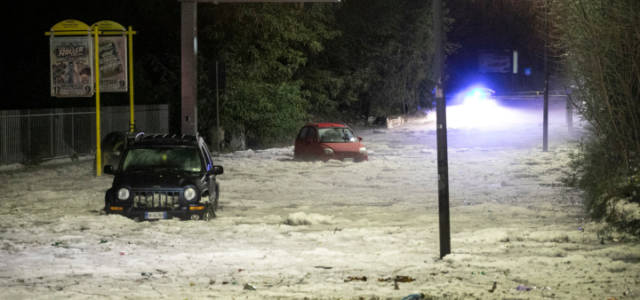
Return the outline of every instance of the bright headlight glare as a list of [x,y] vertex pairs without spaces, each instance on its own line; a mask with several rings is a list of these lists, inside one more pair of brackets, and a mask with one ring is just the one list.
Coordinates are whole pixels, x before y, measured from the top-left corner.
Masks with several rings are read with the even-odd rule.
[[366,153],[367,153],[367,151],[366,147],[360,147],[359,150],[359,152],[363,154]]
[[127,200],[129,198],[130,194],[130,193],[129,189],[125,188],[120,188],[118,191],[118,192],[117,196],[119,200]]
[[334,153],[333,149],[329,148],[324,148],[323,151],[324,149],[324,154],[327,155],[333,155]]
[[189,201],[193,200],[196,196],[197,194],[194,188],[190,187],[189,187],[184,190],[184,194],[185,200]]

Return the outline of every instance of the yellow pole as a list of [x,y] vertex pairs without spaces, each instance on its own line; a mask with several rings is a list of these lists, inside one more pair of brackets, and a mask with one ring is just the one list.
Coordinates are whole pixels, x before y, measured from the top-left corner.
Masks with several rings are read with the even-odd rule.
[[99,49],[98,34],[99,32],[97,26],[94,29],[94,56],[95,64],[94,64],[96,95],[96,176],[101,176],[102,172],[101,149],[100,118],[100,80],[99,57]]
[[134,33],[130,25],[128,28],[128,60],[129,70],[128,74],[129,78],[129,85],[130,107],[130,132],[134,132],[135,125],[134,112],[134,89],[133,66],[133,37],[132,39]]

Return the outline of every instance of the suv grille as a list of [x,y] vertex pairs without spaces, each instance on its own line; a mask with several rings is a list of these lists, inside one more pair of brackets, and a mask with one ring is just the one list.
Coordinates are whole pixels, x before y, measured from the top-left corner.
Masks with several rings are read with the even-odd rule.
[[133,203],[134,207],[147,209],[150,208],[174,208],[179,206],[180,191],[133,191]]

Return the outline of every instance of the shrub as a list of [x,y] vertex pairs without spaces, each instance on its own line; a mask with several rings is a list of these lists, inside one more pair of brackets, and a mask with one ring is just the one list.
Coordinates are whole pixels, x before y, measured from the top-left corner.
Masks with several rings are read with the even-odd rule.
[[636,0],[623,0],[611,2],[579,0],[574,1],[554,1],[551,10],[554,30],[555,46],[562,54],[568,74],[576,88],[572,100],[574,105],[582,116],[590,125],[590,132],[587,140],[582,146],[582,152],[574,161],[573,166],[578,178],[576,184],[586,192],[586,207],[593,217],[606,220],[626,231],[639,233],[640,221],[629,218],[627,213],[634,203],[640,203],[638,177],[640,146],[640,64],[640,2]]

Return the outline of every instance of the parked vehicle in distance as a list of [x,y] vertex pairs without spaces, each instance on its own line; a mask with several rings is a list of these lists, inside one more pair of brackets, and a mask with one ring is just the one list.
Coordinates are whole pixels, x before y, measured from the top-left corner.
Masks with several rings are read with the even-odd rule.
[[311,123],[304,126],[299,132],[295,141],[294,150],[294,159],[301,160],[320,160],[325,161],[332,159],[347,161],[354,161],[358,162],[368,160],[368,153],[366,147],[361,143],[362,137],[356,137],[351,128],[344,124],[334,123]]
[[202,137],[186,135],[147,135],[139,132],[134,138],[128,137],[122,154],[116,166],[108,165],[104,166],[104,173],[114,175],[112,186],[105,194],[105,213],[110,214],[118,214],[139,220],[167,219],[175,217],[186,220],[213,219],[218,206],[219,186],[215,179],[217,175],[223,174],[223,167],[214,164],[207,146]]

